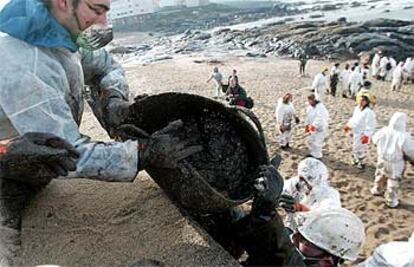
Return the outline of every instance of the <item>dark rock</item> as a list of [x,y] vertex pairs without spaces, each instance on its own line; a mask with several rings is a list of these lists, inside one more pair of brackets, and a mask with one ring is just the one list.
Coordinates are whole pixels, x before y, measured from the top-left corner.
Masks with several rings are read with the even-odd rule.
[[413,9],[414,7],[412,6],[407,6],[403,7],[404,10]]
[[326,4],[322,6],[320,10],[323,11],[329,11],[336,10],[340,8],[341,7],[335,4]]
[[314,15],[310,15],[309,18],[313,19],[317,18],[321,18],[324,17],[324,14],[312,14]]
[[409,25],[413,24],[410,21],[396,20],[380,18],[381,19],[376,19],[368,21],[363,23],[363,26],[370,27],[400,27]]

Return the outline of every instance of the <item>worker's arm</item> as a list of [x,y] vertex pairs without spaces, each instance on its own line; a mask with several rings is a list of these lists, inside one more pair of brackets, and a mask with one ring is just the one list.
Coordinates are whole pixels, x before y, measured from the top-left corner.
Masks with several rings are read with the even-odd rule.
[[[315,130],[320,131],[324,130],[324,129],[328,122],[327,122],[329,118],[329,114],[327,113],[326,109],[322,108],[322,106],[318,106],[320,107],[316,107],[317,116],[316,114],[315,119],[312,123],[312,125],[317,129]],[[320,105],[319,103],[318,105]]]
[[[91,141],[89,137],[83,135],[79,132],[78,125],[73,116],[79,116],[80,110],[72,110],[67,102],[72,101],[69,85],[60,77],[66,73],[52,64],[42,64],[41,66],[29,65],[19,73],[19,79],[0,80],[0,88],[5,91],[0,94],[0,105],[6,117],[19,135],[23,135],[29,132],[42,132],[52,134],[65,140],[75,147],[80,154],[75,172],[70,173],[68,177],[79,177],[110,181],[131,181],[135,178],[138,168],[138,146],[136,141],[104,143]],[[42,75],[49,72],[51,75]]]
[[125,72],[121,65],[103,48],[95,51],[80,50],[82,59],[81,61],[84,74],[85,84],[89,86],[91,91],[91,99],[88,101],[94,113],[98,120],[111,136],[114,129],[121,124],[121,123],[128,114],[129,108],[128,98],[129,92],[129,88]]
[[277,124],[281,125],[283,121],[283,117],[285,112],[284,113],[285,109],[283,107],[283,103],[280,102],[282,101],[278,101],[278,103],[275,111],[275,115]]
[[377,123],[376,120],[376,116],[375,114],[371,109],[369,113],[368,111],[367,114],[365,118],[366,126],[365,130],[364,131],[364,135],[368,136],[371,139],[373,135],[375,132]]

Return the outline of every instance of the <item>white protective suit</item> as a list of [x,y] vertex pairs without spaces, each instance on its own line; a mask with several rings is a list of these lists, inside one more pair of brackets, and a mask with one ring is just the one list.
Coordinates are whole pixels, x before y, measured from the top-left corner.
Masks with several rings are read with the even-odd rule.
[[345,69],[341,71],[340,78],[340,84],[338,87],[339,90],[338,93],[339,96],[346,95],[344,96],[349,96],[350,79],[351,73],[352,73],[350,69]]
[[[36,47],[6,35],[0,38],[0,50],[9,52],[0,54],[0,61],[3,65],[0,74],[0,87],[3,91],[0,95],[0,139],[7,139],[30,132],[47,132],[63,138],[75,146],[81,155],[78,161],[76,172],[70,173],[68,177],[80,177],[111,181],[132,181],[137,173],[138,161],[137,142],[133,141],[105,143],[99,142],[92,142],[89,137],[83,135],[78,131],[84,108],[84,74],[81,64],[81,54],[73,53],[65,49]],[[99,87],[115,91],[121,94],[128,94],[123,90],[129,90],[125,82],[124,73],[105,50],[94,51],[103,55],[84,55],[85,79],[89,76],[101,75]],[[91,59],[100,58],[99,62],[88,62],[87,56]],[[101,72],[92,70],[108,64]],[[97,105],[92,107],[96,115],[101,112],[94,109]]]
[[322,101],[323,101],[325,94],[328,88],[328,81],[327,76],[321,73],[318,73],[315,77],[312,84],[312,91],[313,89],[317,100]]
[[293,125],[293,121],[295,114],[295,109],[292,103],[290,102],[287,104],[283,103],[283,99],[279,97],[277,104],[276,110],[275,111],[276,121],[279,127],[283,125],[284,131],[280,133],[280,143],[282,146],[286,146],[289,142],[291,137],[291,130]]
[[356,67],[352,72],[349,78],[350,90],[351,96],[355,96],[363,85],[363,75],[360,68],[358,67]]
[[393,90],[400,90],[402,85],[403,77],[403,67],[404,63],[402,62],[401,61],[395,69],[394,68],[393,75],[392,84],[391,86]]
[[386,77],[385,78],[386,81],[392,81],[393,77],[393,73],[397,66],[397,62],[392,56],[391,58],[390,56],[389,61],[391,64],[391,70],[389,71],[388,72]]
[[[298,168],[298,175],[291,178],[284,182],[283,194],[291,195],[295,200],[311,210],[320,209],[326,209],[334,207],[341,207],[340,195],[338,191],[329,185],[328,178],[328,168],[320,161],[313,158],[306,158],[299,163]],[[296,230],[294,214],[289,214],[288,218],[286,222],[288,227],[293,230]],[[299,177],[303,177],[312,187],[312,191],[308,191]]]
[[316,158],[322,158],[322,150],[324,143],[324,141],[328,134],[329,115],[328,111],[322,102],[318,102],[314,107],[310,105],[308,106],[307,110],[306,125],[313,125],[317,131],[309,133],[307,141],[308,141],[309,150],[311,155]]
[[406,123],[407,117],[405,113],[397,112],[391,118],[388,126],[383,128],[375,133],[373,137],[373,142],[377,147],[377,168],[375,176],[374,188],[372,189],[373,193],[378,193],[382,192],[386,183],[387,190],[385,195],[387,203],[391,206],[394,207],[398,205],[398,194],[399,182],[402,178],[405,167],[404,155],[405,156],[412,161],[414,160],[414,142],[410,134],[406,132]]
[[414,267],[414,232],[411,237],[408,241],[395,241],[380,245],[380,246],[375,249],[372,256],[371,256],[365,261],[359,264],[358,267]]
[[370,141],[374,133],[376,128],[376,116],[373,110],[369,107],[364,108],[362,111],[358,105],[354,110],[353,114],[347,124],[352,130],[353,136],[353,154],[356,161],[362,161],[365,157],[366,152],[367,150],[368,144],[361,144],[361,137],[365,135],[369,137]]
[[371,67],[372,69],[372,75],[373,77],[377,77],[379,75],[380,69],[380,63],[381,57],[378,53],[374,53],[376,54],[374,55]]

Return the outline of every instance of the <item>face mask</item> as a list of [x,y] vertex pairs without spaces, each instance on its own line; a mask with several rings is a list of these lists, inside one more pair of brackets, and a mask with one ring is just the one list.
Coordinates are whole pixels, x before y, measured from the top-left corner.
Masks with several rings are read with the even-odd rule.
[[99,49],[107,45],[107,44],[113,40],[113,31],[111,26],[104,26],[106,27],[98,26],[92,26],[87,30],[83,32],[77,37],[76,42],[78,46],[86,50],[90,51],[94,51]]

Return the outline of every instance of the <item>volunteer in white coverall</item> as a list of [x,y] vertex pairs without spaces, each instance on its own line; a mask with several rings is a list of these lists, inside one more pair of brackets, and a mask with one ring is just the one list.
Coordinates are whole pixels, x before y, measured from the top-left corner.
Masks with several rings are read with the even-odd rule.
[[277,105],[275,113],[276,117],[276,122],[279,128],[280,134],[280,141],[281,149],[286,149],[290,148],[289,142],[290,142],[292,126],[294,119],[296,123],[299,123],[299,118],[295,114],[296,112],[292,102],[293,95],[289,93],[278,99]]
[[338,87],[338,95],[344,97],[350,96],[349,95],[350,77],[351,73],[352,73],[350,69],[350,65],[347,63],[342,71],[341,70],[340,77],[340,84]]
[[373,137],[373,142],[377,147],[377,167],[374,185],[370,191],[375,195],[380,195],[383,191],[386,183],[386,190],[385,194],[386,202],[389,207],[395,207],[399,204],[398,195],[399,184],[405,169],[405,159],[414,162],[414,142],[410,134],[406,130],[406,123],[407,117],[405,113],[395,112],[390,120],[389,125],[376,132]]
[[[340,195],[338,191],[329,185],[328,178],[328,170],[324,163],[319,160],[310,157],[301,161],[298,166],[297,175],[284,182],[284,187],[280,201],[280,206],[286,210],[290,214],[297,212],[306,212],[311,210],[335,207],[341,207]],[[295,225],[293,216],[289,216],[286,226],[295,231]]]
[[328,90],[329,87],[328,82],[328,75],[327,77],[328,72],[328,68],[322,68],[322,71],[315,76],[313,81],[311,89],[312,89],[315,95],[317,100],[322,101],[323,101],[325,95]]
[[307,138],[310,156],[318,159],[322,158],[322,150],[324,143],[324,141],[328,134],[328,129],[329,115],[328,111],[322,102],[318,101],[314,95],[310,95],[308,98],[309,105],[307,109],[307,113],[305,131],[308,135]]
[[403,69],[404,81],[407,82],[411,79],[412,80],[414,80],[414,59],[410,57],[408,57],[405,62],[404,65]]
[[393,73],[393,77],[391,87],[392,91],[400,91],[402,86],[403,78],[403,72],[404,62],[400,62],[394,70]]
[[2,173],[0,181],[0,266],[23,266],[19,258],[20,231],[22,211],[29,200],[46,183],[36,184],[46,177],[57,177],[50,172],[59,173],[70,178],[87,178],[105,181],[132,182],[139,171],[147,166],[173,167],[183,152],[179,147],[182,142],[172,135],[173,131],[177,132],[183,122],[176,122],[161,132],[133,141],[104,143],[94,141],[79,132],[79,126],[83,115],[85,95],[84,82],[91,86],[92,93],[91,108],[101,123],[112,136],[129,110],[128,95],[128,88],[123,70],[105,50],[90,51],[82,55],[78,52],[80,46],[90,48],[96,44],[96,40],[92,43],[81,37],[81,33],[93,24],[106,23],[106,14],[110,7],[110,0],[81,1],[77,0],[62,1],[58,0],[12,0],[0,11],[0,60],[2,67],[0,74],[0,141],[19,138],[31,132],[36,132],[55,136],[68,142],[78,152],[75,168],[68,168],[72,172],[67,173],[57,165],[50,171],[46,169],[27,173],[18,177]]
[[215,98],[217,98],[221,96],[223,94],[222,89],[223,84],[222,79],[223,81],[223,76],[219,71],[218,67],[214,67],[212,72],[210,76],[206,82],[208,83],[209,82],[212,80],[214,80],[216,87]]
[[380,64],[382,53],[382,51],[378,51],[374,56],[373,58],[371,67],[372,71],[372,77],[377,78],[379,74],[380,70]]
[[352,129],[353,145],[353,155],[354,159],[353,163],[360,169],[364,168],[363,160],[366,155],[367,147],[375,131],[376,125],[376,116],[374,112],[370,106],[370,101],[367,94],[361,97],[361,100],[355,108],[352,116],[344,128],[344,132],[347,133]]
[[351,97],[355,97],[358,92],[362,86],[363,84],[363,75],[359,66],[354,66],[350,75],[349,80]]
[[374,251],[372,255],[365,261],[359,264],[358,263],[358,267],[414,267],[414,232],[408,241],[394,241],[378,246]]

